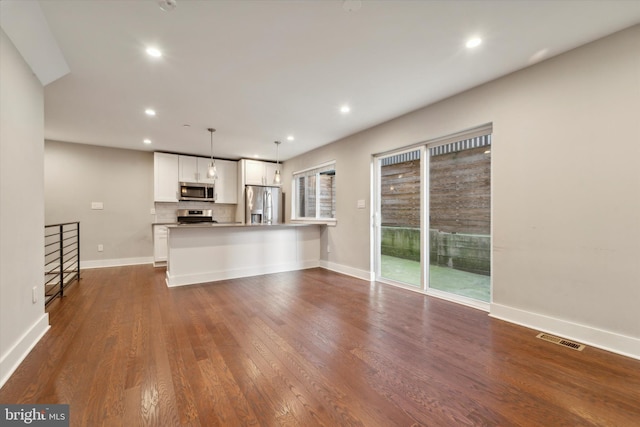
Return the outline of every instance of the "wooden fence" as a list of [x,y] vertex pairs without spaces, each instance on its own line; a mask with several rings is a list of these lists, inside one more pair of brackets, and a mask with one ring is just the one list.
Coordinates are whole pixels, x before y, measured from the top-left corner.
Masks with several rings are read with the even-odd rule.
[[381,167],[381,204],[382,226],[410,227],[420,228],[420,159],[387,165]]
[[[490,234],[490,156],[484,153],[489,147],[479,147],[430,157],[429,202],[430,228],[448,233]],[[420,228],[420,160],[412,160],[381,167],[381,210],[383,226],[410,227]]]

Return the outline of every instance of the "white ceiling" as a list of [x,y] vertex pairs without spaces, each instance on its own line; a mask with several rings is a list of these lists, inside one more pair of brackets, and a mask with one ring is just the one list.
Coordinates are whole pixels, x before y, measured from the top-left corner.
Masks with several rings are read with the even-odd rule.
[[[345,11],[342,0],[228,0],[195,1],[179,0],[175,11],[163,12],[155,0],[119,1],[41,0],[40,6],[72,72],[45,87],[45,137],[49,139],[135,149],[209,155],[209,127],[217,128],[214,138],[214,156],[225,158],[254,157],[276,160],[274,140],[281,140],[281,161],[393,118],[640,22],[640,1],[390,1],[363,0],[359,11]],[[465,49],[465,41],[474,34],[483,38],[483,45],[473,50]],[[149,44],[161,48],[165,56],[154,60],[144,53]],[[352,107],[351,113],[343,116],[338,109],[346,102]],[[143,111],[150,106],[157,111],[157,117],[147,117]],[[144,146],[142,139],[150,138],[154,143]],[[287,135],[295,135],[295,141],[286,141]]]

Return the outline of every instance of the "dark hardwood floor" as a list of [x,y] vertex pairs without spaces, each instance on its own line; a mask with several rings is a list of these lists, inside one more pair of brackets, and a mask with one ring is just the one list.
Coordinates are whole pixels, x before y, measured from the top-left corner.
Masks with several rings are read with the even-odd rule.
[[275,426],[448,426],[471,425],[506,426],[640,426],[640,362],[589,347],[581,353],[536,339],[534,331],[489,318],[486,313],[382,284],[372,284],[321,269],[315,269],[169,289],[164,282],[164,270],[145,265],[83,271],[81,282],[70,288],[65,298],[49,306],[51,328],[0,391],[1,403],[70,403],[71,426],[229,426],[252,425]]

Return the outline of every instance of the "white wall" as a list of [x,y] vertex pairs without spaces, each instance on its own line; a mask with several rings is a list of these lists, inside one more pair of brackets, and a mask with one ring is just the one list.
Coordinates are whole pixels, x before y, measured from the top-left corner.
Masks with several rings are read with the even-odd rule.
[[[44,270],[44,213],[43,178],[44,102],[43,88],[4,32],[0,30],[0,280],[0,387],[48,328],[48,316],[44,311],[44,290],[43,286]],[[38,302],[32,303],[32,287],[37,287]]]
[[[285,162],[284,174],[290,178],[291,173],[335,158],[337,174],[337,227],[328,227],[323,236],[323,262],[340,270],[369,274],[371,270],[369,251],[370,211],[356,209],[356,199],[370,199],[370,163],[372,154],[439,137],[487,123],[493,123],[492,171],[493,175],[493,316],[572,337],[593,345],[640,358],[640,261],[640,29],[639,25],[316,150]],[[327,243],[331,245],[331,254],[325,251]]]
[[[47,224],[76,221],[80,221],[81,247],[81,267],[120,265],[152,262],[153,249],[151,224],[155,217],[150,213],[153,206],[153,153],[148,152],[53,141],[46,141],[44,160],[45,182],[45,220]],[[91,209],[92,202],[102,202],[104,210]],[[98,252],[98,244],[103,244],[104,251]]]

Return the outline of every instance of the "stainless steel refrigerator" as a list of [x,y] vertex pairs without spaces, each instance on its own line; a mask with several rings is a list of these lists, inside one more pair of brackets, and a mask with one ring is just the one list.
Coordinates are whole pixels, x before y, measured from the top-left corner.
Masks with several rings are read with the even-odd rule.
[[282,195],[280,187],[260,186],[249,185],[245,187],[245,224],[278,224],[283,223]]

